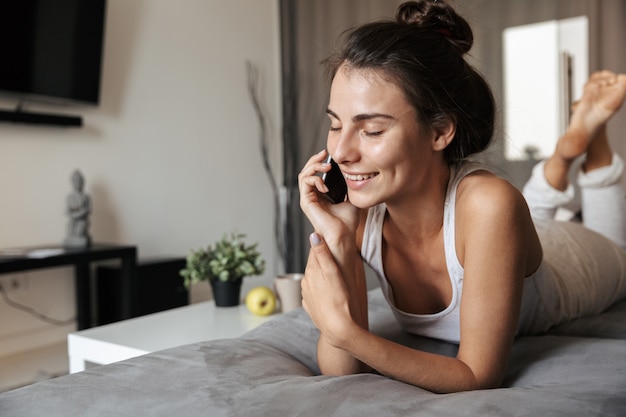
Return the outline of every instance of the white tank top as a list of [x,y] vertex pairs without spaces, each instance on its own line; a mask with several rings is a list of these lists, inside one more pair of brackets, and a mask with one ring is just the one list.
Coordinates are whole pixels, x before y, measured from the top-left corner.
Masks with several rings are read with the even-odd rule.
[[[385,275],[382,257],[382,231],[386,209],[385,203],[373,207],[368,210],[361,251],[362,258],[377,274],[382,291],[397,320],[404,330],[410,333],[455,343],[460,343],[460,304],[462,296],[464,270],[459,261],[456,253],[455,238],[455,214],[456,192],[459,182],[467,175],[478,170],[486,170],[482,165],[475,163],[466,163],[457,168],[452,167],[444,205],[443,233],[446,264],[452,288],[452,298],[450,304],[442,311],[432,314],[415,314],[404,312],[395,306],[393,291]],[[538,297],[536,281],[543,277],[543,262],[538,271],[525,279],[524,296],[522,304],[522,313],[518,330],[528,331],[528,325],[535,320],[538,306]]]

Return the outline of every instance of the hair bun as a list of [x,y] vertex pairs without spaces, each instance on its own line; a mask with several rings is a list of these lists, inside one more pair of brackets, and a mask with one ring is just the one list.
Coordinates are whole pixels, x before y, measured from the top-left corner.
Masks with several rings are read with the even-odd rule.
[[468,53],[473,44],[473,33],[467,21],[456,13],[456,11],[443,0],[421,0],[417,1],[409,1],[402,4],[398,8],[396,14],[396,20],[398,24],[411,25],[416,25],[422,28],[429,28],[447,38],[463,54]]

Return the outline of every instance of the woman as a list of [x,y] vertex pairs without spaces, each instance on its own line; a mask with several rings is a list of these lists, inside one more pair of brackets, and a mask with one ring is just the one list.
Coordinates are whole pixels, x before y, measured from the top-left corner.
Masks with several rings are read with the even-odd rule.
[[[327,112],[330,119],[327,149],[310,158],[299,175],[301,207],[315,229],[303,284],[303,305],[320,332],[318,359],[322,374],[341,375],[371,370],[435,392],[449,392],[496,387],[501,384],[515,335],[544,330],[560,321],[604,309],[626,293],[626,253],[610,241],[585,228],[550,222],[546,228],[550,235],[573,240],[570,256],[579,258],[580,242],[589,242],[605,256],[597,269],[581,276],[580,281],[598,278],[611,281],[602,287],[604,296],[587,303],[584,283],[573,283],[575,295],[570,294],[565,270],[573,259],[551,261],[552,252],[544,252],[524,197],[514,187],[466,158],[487,148],[493,135],[495,106],[488,84],[463,58],[472,46],[472,33],[466,21],[444,2],[423,0],[400,5],[394,21],[369,23],[350,32],[342,50],[327,60],[332,82]],[[614,184],[621,175],[618,156],[613,157],[603,130],[607,120],[620,108],[626,94],[626,76],[605,72],[593,75],[574,114],[567,134],[560,140],[554,155],[537,170],[528,188],[531,203],[537,201],[537,213],[544,217],[554,209],[553,205],[569,197],[567,173],[573,160],[586,152],[585,177],[592,192],[608,192],[620,203],[618,219],[624,221],[624,193]],[[377,272],[384,293],[398,321],[408,332],[460,343],[456,358],[414,350],[369,333],[363,260]],[[347,200],[334,205],[323,195],[329,191],[318,174],[330,171],[330,165],[324,162],[329,152],[339,165],[349,188]],[[548,189],[553,204],[547,206],[539,197]]]

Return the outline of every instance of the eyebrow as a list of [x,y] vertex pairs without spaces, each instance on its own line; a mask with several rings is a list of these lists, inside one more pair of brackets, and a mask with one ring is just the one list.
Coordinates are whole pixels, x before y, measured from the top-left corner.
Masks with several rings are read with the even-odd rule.
[[[395,119],[393,116],[385,114],[379,113],[365,113],[363,114],[359,114],[352,117],[352,122],[356,122],[378,118],[391,119]],[[326,111],[327,114],[339,120],[341,120],[336,113],[331,110],[332,109],[327,108]]]

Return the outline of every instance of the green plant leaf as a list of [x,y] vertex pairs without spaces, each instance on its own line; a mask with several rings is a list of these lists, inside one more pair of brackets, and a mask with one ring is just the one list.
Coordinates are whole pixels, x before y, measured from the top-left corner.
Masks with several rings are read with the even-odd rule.
[[245,235],[232,232],[230,235],[224,234],[222,238],[213,245],[208,245],[206,249],[192,250],[187,255],[185,268],[180,271],[180,275],[184,278],[184,283],[186,287],[201,281],[237,281],[247,276],[263,274],[266,263],[257,249],[258,243],[246,246],[244,242]]

